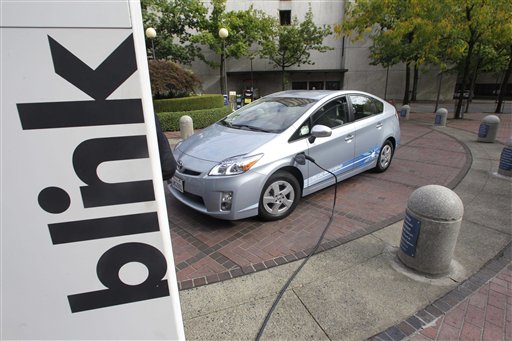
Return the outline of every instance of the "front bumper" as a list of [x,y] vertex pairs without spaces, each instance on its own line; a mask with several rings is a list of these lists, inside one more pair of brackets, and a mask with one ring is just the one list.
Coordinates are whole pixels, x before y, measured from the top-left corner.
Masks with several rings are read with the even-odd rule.
[[[169,185],[169,188],[173,196],[182,203],[202,213],[218,218],[228,220],[236,220],[258,215],[258,207],[261,190],[266,179],[265,175],[253,171],[249,171],[240,175],[228,176],[210,176],[203,174],[193,176],[176,171],[175,176],[183,181],[183,193]],[[232,192],[232,201],[231,208],[228,212],[221,209],[222,202],[221,198],[223,192]]]

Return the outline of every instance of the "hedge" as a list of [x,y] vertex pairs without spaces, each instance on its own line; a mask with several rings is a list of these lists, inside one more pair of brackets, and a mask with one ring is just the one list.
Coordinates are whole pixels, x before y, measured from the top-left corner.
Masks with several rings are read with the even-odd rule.
[[193,121],[194,129],[201,129],[206,127],[219,120],[227,115],[232,112],[230,106],[223,106],[222,108],[208,109],[190,111],[172,112],[157,112],[161,125],[163,131],[179,131],[180,128],[179,121],[182,116],[187,115],[191,117]]
[[185,97],[181,98],[163,99],[155,100],[153,101],[154,109],[157,113],[166,112],[175,112],[190,111],[206,109],[223,108],[224,106],[224,99],[222,95],[218,94],[205,94],[205,95]]

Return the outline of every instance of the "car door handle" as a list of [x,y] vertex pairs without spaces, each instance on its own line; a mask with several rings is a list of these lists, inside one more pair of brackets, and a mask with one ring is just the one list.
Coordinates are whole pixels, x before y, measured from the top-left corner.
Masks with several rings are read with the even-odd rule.
[[378,122],[380,123],[377,123],[376,128],[378,129],[382,128],[383,125],[382,122]]
[[348,135],[345,137],[345,141],[348,142],[352,141],[354,137],[353,135]]

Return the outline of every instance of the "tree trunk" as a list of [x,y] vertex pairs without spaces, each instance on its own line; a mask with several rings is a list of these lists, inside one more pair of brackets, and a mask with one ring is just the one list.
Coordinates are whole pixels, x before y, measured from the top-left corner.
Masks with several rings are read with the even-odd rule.
[[473,97],[476,81],[481,63],[481,45],[479,45],[479,47],[477,55],[477,60],[473,76],[472,78],[471,78],[469,90],[470,88],[469,96],[468,101],[467,99],[466,106],[464,112],[467,113],[469,109],[469,106],[473,99]]
[[443,73],[445,72],[441,71],[439,79],[437,94],[436,98],[436,102],[435,106],[434,113],[436,113],[438,109],[440,97],[442,83]]
[[406,74],[405,91],[403,101],[403,105],[409,104],[409,97],[410,79],[410,64],[408,61],[406,64]]
[[495,113],[501,113],[502,111],[503,100],[504,98],[507,84],[512,72],[512,45],[511,48],[511,53],[508,66],[504,77],[499,90],[497,106],[496,105]]
[[411,100],[414,101],[416,101],[418,84],[419,74],[419,69],[417,64],[415,62],[414,68],[413,83],[412,92],[412,96]]
[[285,89],[285,68],[283,65],[281,69],[282,86],[282,88],[283,92]]
[[[455,114],[455,119],[463,119],[462,105],[464,98],[464,93],[469,73],[471,60],[473,52],[474,47],[476,43],[477,37],[477,33],[475,29],[470,26],[470,35],[468,43],[468,49],[465,61],[462,78],[462,82],[460,90],[460,95],[458,100],[456,109]],[[472,20],[471,15],[472,8],[466,7],[466,18],[469,23]]]
[[385,88],[384,99],[387,100],[387,92],[388,86],[389,70],[389,66],[388,66],[386,71],[386,75]]
[[281,73],[282,89],[284,92],[285,88],[285,61],[284,54],[282,55],[281,64]]
[[460,88],[460,95],[458,100],[455,114],[455,118],[458,119],[462,119],[463,117],[462,107],[464,96],[464,92],[466,87],[470,66],[471,59],[474,46],[474,43],[471,39],[468,46],[468,50],[463,71],[461,87]]

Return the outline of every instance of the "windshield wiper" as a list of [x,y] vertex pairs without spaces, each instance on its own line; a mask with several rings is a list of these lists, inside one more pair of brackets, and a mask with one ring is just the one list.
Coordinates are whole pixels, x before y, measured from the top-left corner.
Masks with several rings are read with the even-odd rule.
[[231,124],[230,127],[240,129],[244,129],[254,131],[264,132],[268,133],[272,133],[273,131],[249,125],[243,124]]
[[232,124],[229,122],[225,120],[220,120],[222,121],[218,122],[225,126],[230,127],[232,127]]

